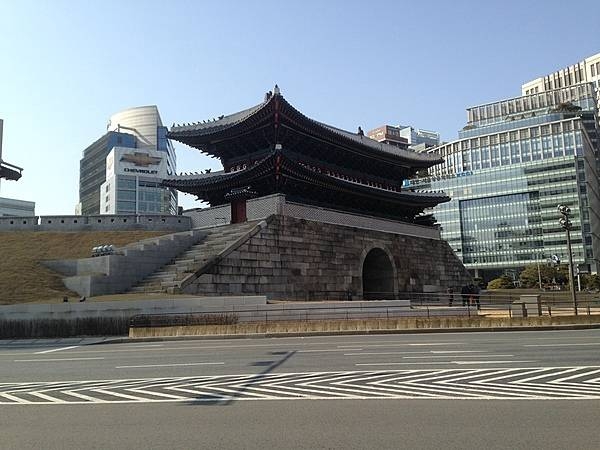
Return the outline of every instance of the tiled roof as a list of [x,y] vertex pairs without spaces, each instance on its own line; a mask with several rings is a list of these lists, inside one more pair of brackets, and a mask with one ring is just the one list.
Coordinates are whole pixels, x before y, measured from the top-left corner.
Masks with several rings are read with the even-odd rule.
[[276,98],[280,98],[282,106],[290,110],[292,114],[303,119],[325,134],[331,136],[335,136],[367,148],[402,158],[406,160],[427,165],[431,165],[442,162],[442,158],[436,154],[419,153],[376,141],[364,135],[348,131],[317,121],[306,116],[293,107],[281,94],[277,93],[267,96],[263,102],[248,109],[207,121],[188,124],[174,125],[167,136],[174,139],[196,136],[206,136],[225,130],[243,122],[252,116],[269,107]]

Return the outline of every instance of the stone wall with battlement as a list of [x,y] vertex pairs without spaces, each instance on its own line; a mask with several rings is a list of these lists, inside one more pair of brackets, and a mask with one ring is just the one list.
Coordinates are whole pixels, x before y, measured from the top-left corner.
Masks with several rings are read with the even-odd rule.
[[[272,215],[281,215],[314,221],[348,226],[438,240],[441,239],[439,229],[435,227],[427,227],[370,216],[355,214],[319,207],[306,205],[287,201],[284,194],[276,194],[247,201],[247,214],[248,220],[257,220],[266,218]],[[194,228],[212,227],[230,223],[231,219],[230,204],[222,206],[184,211],[184,215],[190,217]]]
[[160,215],[97,215],[91,216],[67,215],[65,216],[42,216],[20,217],[0,217],[0,231],[70,231],[116,231],[137,230],[160,231],[186,231],[192,229],[192,221],[190,217],[186,216]]
[[459,293],[461,287],[471,281],[470,275],[445,241],[429,237],[376,230],[276,215],[268,219],[268,225],[235,250],[225,256],[183,289],[186,294],[213,295],[237,295],[241,294],[266,295],[271,299],[301,300],[348,299],[358,300],[363,298],[363,262],[371,249],[381,249],[387,254],[393,268],[394,294],[410,292],[445,292],[449,286]]

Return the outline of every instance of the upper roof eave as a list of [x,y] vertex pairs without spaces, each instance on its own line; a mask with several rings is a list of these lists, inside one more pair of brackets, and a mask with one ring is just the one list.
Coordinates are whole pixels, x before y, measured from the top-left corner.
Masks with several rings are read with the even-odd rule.
[[444,161],[439,155],[420,153],[402,149],[395,146],[376,141],[363,134],[354,133],[317,121],[306,116],[291,105],[279,92],[269,96],[262,103],[238,112],[202,123],[196,123],[173,126],[167,134],[168,138],[177,140],[188,145],[191,139],[195,138],[199,141],[206,141],[193,145],[202,150],[206,151],[203,145],[210,142],[209,137],[240,125],[264,109],[270,107],[277,98],[297,118],[329,138],[340,139],[350,146],[362,149],[364,153],[375,150],[381,154],[400,159],[416,167],[430,167]]

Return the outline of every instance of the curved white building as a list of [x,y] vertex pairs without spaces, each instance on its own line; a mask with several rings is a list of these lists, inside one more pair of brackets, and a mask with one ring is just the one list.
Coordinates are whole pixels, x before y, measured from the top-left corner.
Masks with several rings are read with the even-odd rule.
[[[80,200],[78,212],[84,215],[103,214],[135,214],[146,213],[177,214],[177,194],[174,190],[160,187],[160,183],[163,177],[175,174],[176,162],[174,147],[166,137],[167,129],[163,125],[156,105],[130,108],[113,114],[108,121],[106,134],[84,150],[80,165]],[[148,162],[161,159],[161,170],[148,169]]]
[[136,138],[138,149],[148,149],[152,150],[157,148],[158,139],[157,136],[157,128],[163,126],[158,110],[156,105],[145,106],[130,108],[116,113],[111,116],[107,125],[107,131],[113,131],[133,134]]

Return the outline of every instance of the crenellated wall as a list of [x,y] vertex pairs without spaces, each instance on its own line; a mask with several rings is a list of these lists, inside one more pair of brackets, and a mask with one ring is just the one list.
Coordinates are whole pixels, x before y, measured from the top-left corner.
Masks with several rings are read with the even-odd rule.
[[91,216],[71,215],[57,216],[7,217],[0,217],[0,231],[114,231],[137,230],[160,231],[186,231],[192,229],[192,221],[190,217],[178,215],[95,215]]

